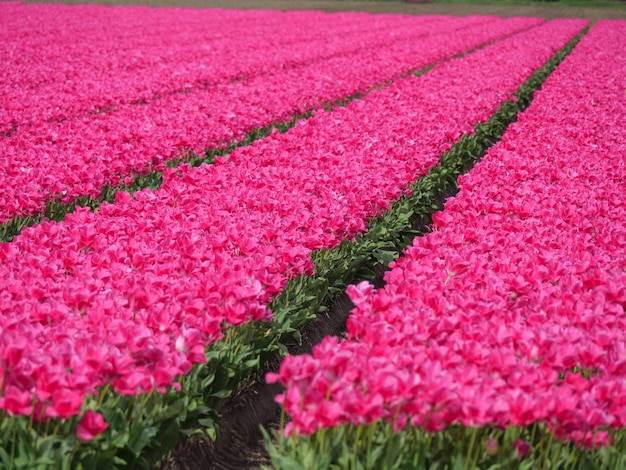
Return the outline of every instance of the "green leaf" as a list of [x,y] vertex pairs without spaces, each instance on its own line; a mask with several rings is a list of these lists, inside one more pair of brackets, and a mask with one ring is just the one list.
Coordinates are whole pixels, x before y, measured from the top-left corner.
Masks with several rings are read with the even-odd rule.
[[145,425],[139,425],[131,429],[129,440],[127,444],[127,448],[131,450],[135,456],[139,456],[144,447],[156,436],[156,430],[153,426],[148,427]]
[[453,460],[453,470],[464,470],[465,464],[465,459],[462,453],[458,452]]
[[231,396],[233,391],[230,389],[226,387],[222,389],[214,392],[210,394],[211,397],[223,399]]
[[175,446],[179,439],[180,435],[180,427],[179,423],[175,420],[171,420],[166,423],[162,425],[157,434],[156,438],[156,442],[160,444],[161,451],[161,455],[164,455]]
[[3,463],[0,467],[1,468],[9,468],[9,465],[11,460],[10,456],[5,449],[1,446],[0,447],[0,463]]
[[386,265],[398,258],[398,253],[394,250],[389,250],[379,249],[374,252],[374,256],[377,262],[380,264]]

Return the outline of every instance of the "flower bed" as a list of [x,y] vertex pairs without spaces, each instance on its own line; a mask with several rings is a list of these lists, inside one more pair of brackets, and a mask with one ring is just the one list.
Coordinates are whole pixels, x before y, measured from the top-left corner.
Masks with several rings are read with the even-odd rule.
[[[289,427],[301,434],[319,433],[317,444],[324,446],[338,434],[325,434],[321,429],[353,424],[342,430],[352,446],[356,437],[388,448],[395,430],[416,437],[414,426],[428,431],[423,442],[440,439],[443,460],[455,459],[462,464],[489,466],[497,455],[499,464],[511,448],[520,456],[530,453],[536,465],[578,462],[552,439],[560,438],[591,446],[614,443],[615,452],[598,453],[596,463],[614,469],[623,441],[624,376],[625,236],[623,205],[619,184],[624,178],[624,162],[615,157],[623,154],[626,141],[619,125],[626,117],[625,71],[626,21],[599,22],[543,86],[530,107],[474,169],[459,180],[460,191],[434,219],[433,232],[417,239],[386,275],[386,288],[375,290],[365,283],[349,288],[355,307],[349,319],[346,340],[327,339],[315,349],[313,356],[287,357],[277,378],[288,388],[280,399],[293,420]],[[429,450],[418,443],[397,459],[424,459]],[[367,425],[382,421],[391,425],[378,444]],[[515,440],[516,432],[528,441]]]
[[[0,277],[5,288],[0,299],[0,353],[4,371],[2,408],[14,416],[33,414],[39,419],[71,417],[84,410],[84,396],[98,394],[103,400],[109,385],[119,394],[130,395],[162,391],[204,358],[204,348],[221,337],[223,324],[234,325],[268,318],[267,304],[282,289],[289,278],[312,270],[309,255],[315,249],[331,247],[365,229],[365,221],[385,210],[464,133],[471,132],[475,123],[486,120],[530,75],[582,28],[584,20],[557,20],[502,41],[463,58],[444,63],[423,76],[407,78],[334,112],[321,112],[284,134],[276,134],[209,166],[168,170],[161,190],[119,194],[115,205],[103,205],[97,214],[81,209],[61,223],[48,223],[25,230],[13,243],[0,246]],[[81,437],[104,427],[91,413],[80,430]],[[110,424],[118,406],[103,406],[106,422]],[[214,382],[212,392],[223,397],[233,392]],[[125,435],[118,420],[114,431]]]
[[0,139],[0,152],[6,157],[0,164],[0,183],[4,188],[0,210],[0,221],[7,222],[15,217],[39,214],[50,201],[70,202],[80,196],[99,197],[103,187],[132,181],[132,176],[163,168],[165,161],[210,148],[225,146],[229,142],[243,138],[249,131],[289,118],[293,115],[367,89],[410,70],[421,68],[537,23],[537,19],[520,18],[505,20],[494,20],[487,25],[464,26],[468,20],[458,20],[453,34],[439,34],[397,45],[361,51],[345,57],[337,57],[309,65],[203,90],[196,90],[186,94],[174,94],[144,105],[121,105],[113,113],[92,115],[69,121],[42,123],[36,127],[19,130],[13,135]]
[[[18,5],[8,3],[0,7],[6,16],[19,19],[6,26],[2,49],[8,58],[4,75],[0,79],[0,99],[4,104],[0,130],[11,132],[25,125],[39,125],[42,121],[71,119],[88,112],[111,110],[121,104],[139,103],[172,93],[277,71],[322,59],[414,38],[429,32],[426,25],[444,20],[456,21],[449,17],[412,17],[354,14],[326,14],[319,12],[251,12],[222,10],[193,10],[177,9],[174,17],[171,9],[150,9],[146,8],[114,9],[100,6]],[[487,21],[490,17],[476,17],[475,21]]]

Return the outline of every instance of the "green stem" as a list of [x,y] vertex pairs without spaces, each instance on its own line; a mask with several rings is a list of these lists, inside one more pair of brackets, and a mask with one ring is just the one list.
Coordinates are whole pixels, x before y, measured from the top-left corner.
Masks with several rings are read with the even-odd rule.
[[591,455],[592,460],[595,459],[596,443],[597,432],[595,429],[593,432],[592,446]]
[[476,437],[477,432],[478,428],[473,427],[471,433],[470,442],[468,450],[466,456],[464,464],[464,470],[467,470],[471,468],[470,466],[470,462],[472,459]]
[[29,423],[28,430],[32,432],[35,410],[36,398],[37,397],[33,396],[32,401],[32,410],[28,419]]
[[11,449],[10,458],[11,468],[15,467],[14,466],[15,454],[15,448],[17,440],[17,435],[16,437],[17,431],[17,425],[14,423],[13,425],[11,443]]
[[[321,451],[321,455],[327,455],[330,450],[331,443],[334,432],[341,432],[338,430],[336,431],[332,428],[328,429],[324,427],[321,431],[322,440],[320,447]],[[326,436],[328,433],[330,436],[328,439]]]
[[549,456],[551,452],[552,442],[553,444],[554,437],[556,430],[556,426],[552,426],[554,427],[550,433],[548,441],[544,452],[544,456],[543,461],[545,466],[549,460]]
[[105,397],[108,392],[110,388],[110,384],[106,383],[102,389],[99,395],[97,403],[97,408],[99,411],[104,401]]
[[358,469],[357,468],[357,458],[360,450],[359,445],[361,441],[361,437],[363,428],[362,426],[357,426],[356,431],[356,437],[354,441],[354,447],[352,450],[352,459],[351,468],[354,470]]
[[73,466],[73,461],[74,457],[80,448],[80,442],[79,440],[77,445],[75,445],[70,455],[69,460],[69,461],[71,468],[75,468],[74,464]]
[[297,444],[296,440],[297,438],[297,431],[293,431],[293,434],[286,439],[291,439],[291,451],[292,457],[295,461],[297,457],[297,450],[296,452]]
[[61,419],[57,418],[56,417],[56,421],[53,433],[51,434],[56,435],[58,435],[61,427],[62,425]]
[[[319,454],[318,451],[319,440],[316,435],[313,439],[314,439],[313,452],[313,457],[312,462],[316,462],[317,460],[317,455],[322,455],[324,454]],[[294,449],[296,448],[294,444]]]
[[535,439],[537,427],[537,422],[535,421],[532,426],[532,428],[530,440],[530,445],[534,447],[535,443]]
[[577,468],[578,459],[576,455],[576,451],[577,447],[573,445],[573,450],[569,455],[565,463],[564,467],[567,469],[568,468],[572,468],[570,469],[574,470]]
[[45,427],[44,436],[47,437],[49,432],[51,420],[49,417],[47,420],[46,418],[46,423]]
[[137,410],[136,413],[131,413],[129,421],[129,426],[134,418],[139,422],[141,422],[143,412],[148,402],[154,394],[154,388],[149,393],[144,395],[139,402],[139,406],[133,407]]
[[562,438],[559,442],[559,446],[555,455],[552,459],[551,462],[551,468],[555,468],[558,461],[560,457],[562,451],[563,445],[563,441]]
[[286,418],[285,413],[285,408],[283,407],[281,407],[280,424],[279,429],[284,432],[285,428],[285,420]]
[[[480,457],[481,450],[481,446],[475,444],[475,449],[474,454],[472,457],[472,468],[474,468],[478,467],[478,461]],[[482,434],[483,428],[477,428],[476,432],[478,436]],[[481,442],[481,439],[476,439],[475,442]]]
[[371,450],[373,442],[375,430],[375,426],[374,424],[370,424],[367,428],[367,445],[366,462],[371,462]]

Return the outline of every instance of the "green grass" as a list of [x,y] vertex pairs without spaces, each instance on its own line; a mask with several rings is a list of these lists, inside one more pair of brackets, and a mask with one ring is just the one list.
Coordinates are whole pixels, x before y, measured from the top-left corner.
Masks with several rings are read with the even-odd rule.
[[[569,7],[591,7],[614,8],[622,8],[626,9],[626,0],[412,0],[416,3],[449,4],[479,4],[492,5],[515,6],[546,6]],[[411,0],[363,0],[365,1],[383,3],[409,3]],[[344,0],[335,0],[338,1],[346,1]]]
[[557,0],[553,1],[541,0],[433,0],[432,3],[465,4],[482,4],[495,5],[518,6],[547,6],[570,7],[601,7],[626,8],[626,1],[620,0]]

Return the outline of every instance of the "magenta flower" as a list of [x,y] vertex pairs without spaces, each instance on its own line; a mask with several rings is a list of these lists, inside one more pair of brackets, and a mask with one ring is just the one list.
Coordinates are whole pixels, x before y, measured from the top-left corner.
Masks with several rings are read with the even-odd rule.
[[[614,58],[626,48],[626,25],[619,22],[598,22],[544,85],[529,108],[473,170],[460,179],[460,191],[434,219],[434,230],[414,242],[387,272],[385,288],[375,289],[366,282],[347,289],[355,305],[348,320],[345,339],[325,339],[309,356],[285,359],[276,378],[287,388],[281,400],[298,432],[306,433],[328,425],[318,403],[321,391],[327,389],[326,399],[335,403],[335,422],[365,424],[381,418],[392,424],[395,416],[433,432],[452,425],[508,427],[544,423],[555,427],[555,436],[589,447],[610,443],[608,429],[626,426],[626,337],[625,330],[626,241],[624,197],[619,185],[626,177],[622,156],[626,148],[625,136],[616,131],[626,119],[622,78],[626,73],[626,64]],[[531,450],[529,442],[517,441],[514,447],[521,458]]]
[[513,449],[517,451],[518,458],[522,458],[527,455],[530,451],[530,445],[526,442],[523,441],[519,439],[518,439],[514,442],[513,447]]
[[104,432],[109,426],[104,420],[101,414],[89,409],[84,414],[80,422],[77,427],[76,434],[79,439],[86,442],[92,440],[96,437]]
[[[128,9],[111,11],[95,6],[83,6],[80,12],[57,7],[1,5],[0,17],[22,18],[6,30],[5,48],[25,52],[12,56],[3,65],[3,84],[0,88],[0,153],[11,165],[0,166],[0,185],[3,189],[0,223],[19,215],[36,215],[50,199],[69,202],[81,196],[99,197],[102,186],[129,183],[134,175],[164,168],[165,161],[243,138],[248,131],[288,119],[293,115],[383,83],[411,69],[424,67],[479,45],[540,23],[538,18],[501,19],[475,16],[466,18],[406,17],[370,18],[365,15],[351,14],[350,27],[360,34],[345,34],[346,20],[329,17],[320,21],[319,12],[297,13],[298,18],[283,23],[280,12],[255,12],[255,19],[243,12],[175,12],[186,25],[184,35],[172,25],[169,9],[150,12]],[[274,24],[271,32],[262,26],[264,48],[239,28],[256,28],[257,22]],[[48,24],[40,33],[56,39],[44,45],[26,33]],[[456,139],[461,129],[450,129],[445,139]],[[372,203],[381,208],[390,203],[382,196]],[[346,155],[352,147],[339,145],[337,152]],[[119,26],[105,32],[100,25],[114,23]],[[189,44],[211,44],[209,50]],[[388,199],[400,189],[385,191]],[[211,24],[209,33],[198,25]],[[143,44],[142,53],[137,53],[136,43]],[[61,38],[55,30],[62,26],[64,33]]]
[[487,454],[491,455],[492,456],[497,454],[498,452],[498,445],[497,441],[493,438],[490,438],[485,441],[485,446]]

